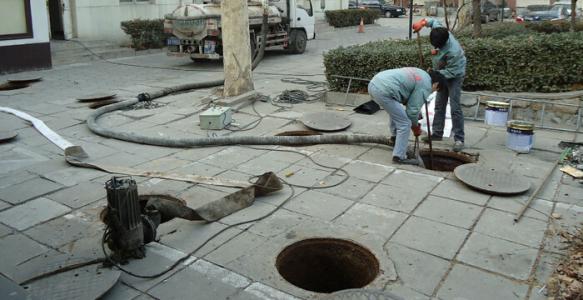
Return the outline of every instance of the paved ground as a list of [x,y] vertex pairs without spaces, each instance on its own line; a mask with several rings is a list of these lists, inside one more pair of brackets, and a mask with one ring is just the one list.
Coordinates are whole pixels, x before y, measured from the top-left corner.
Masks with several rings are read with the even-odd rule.
[[[565,253],[558,234],[562,230],[572,230],[583,214],[580,184],[556,171],[520,224],[513,224],[513,217],[528,196],[506,197],[489,196],[470,190],[448,173],[392,165],[389,148],[371,145],[322,145],[292,148],[266,147],[262,150],[236,146],[195,149],[165,148],[132,144],[100,137],[90,132],[84,122],[91,110],[76,101],[76,97],[100,91],[113,91],[121,97],[130,97],[141,91],[176,84],[221,77],[220,66],[214,63],[193,66],[188,59],[178,60],[158,54],[114,61],[120,63],[181,68],[189,71],[131,67],[102,61],[57,67],[51,70],[0,77],[0,81],[18,76],[43,76],[43,81],[25,89],[0,93],[0,105],[22,110],[45,121],[47,125],[72,142],[84,147],[92,157],[102,162],[141,169],[216,176],[243,180],[266,171],[274,171],[291,183],[312,188],[296,188],[292,199],[270,217],[250,224],[235,227],[218,236],[169,274],[153,280],[136,279],[126,274],[105,299],[301,299],[322,297],[298,288],[285,281],[274,267],[276,257],[285,246],[308,237],[336,237],[350,239],[370,249],[379,261],[381,273],[368,287],[389,290],[407,299],[544,299],[542,286],[554,264]],[[18,140],[0,147],[0,273],[14,279],[25,266],[40,263],[62,253],[93,257],[101,257],[100,241],[103,227],[97,215],[105,203],[104,183],[111,175],[101,172],[67,166],[61,151],[24,122],[11,116],[0,114],[1,129],[18,131]],[[322,71],[321,52],[333,47],[390,37],[399,38],[406,34],[403,19],[382,20],[384,26],[368,26],[365,34],[356,34],[354,29],[324,30],[303,55],[293,56],[270,52],[255,74],[256,90],[274,97],[285,89],[305,87],[279,81],[288,74],[302,74],[302,79],[323,80]],[[504,147],[506,130],[470,122],[466,126],[468,151],[480,153],[480,163],[508,170],[529,180],[535,188],[559,154],[557,143],[562,140],[582,140],[581,134],[537,130],[535,149],[529,154],[518,155]],[[146,259],[133,261],[125,268],[138,273],[153,273],[166,267],[179,257],[201,245],[208,237],[229,225],[267,214],[292,194],[287,187],[283,192],[257,200],[253,206],[218,222],[207,224],[176,220],[165,223],[159,228],[159,241],[148,245]],[[159,99],[164,106],[156,109],[119,111],[106,116],[101,122],[106,125],[155,136],[208,136],[208,132],[200,129],[195,111],[211,90],[200,90]],[[360,115],[321,103],[299,104],[283,111],[269,103],[257,102],[255,108],[264,118],[255,129],[245,132],[219,131],[218,135],[266,135],[301,128],[296,119],[304,112],[330,110],[347,115],[352,120],[351,133],[387,134],[387,115],[381,111],[372,116]],[[193,205],[226,195],[230,189],[137,177],[140,192],[175,193]],[[345,175],[314,164],[301,154],[275,151],[281,149],[301,152],[324,165],[343,168],[349,175],[347,182],[331,188],[317,189],[341,181]],[[235,122],[243,126],[259,118],[250,106],[234,115]],[[559,213],[561,218],[550,218],[551,213]],[[439,147],[448,147],[452,142],[445,141]]]

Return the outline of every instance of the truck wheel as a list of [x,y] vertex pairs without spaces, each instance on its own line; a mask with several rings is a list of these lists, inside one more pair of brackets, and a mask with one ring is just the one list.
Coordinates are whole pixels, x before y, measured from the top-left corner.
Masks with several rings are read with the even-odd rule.
[[290,34],[289,43],[289,44],[288,48],[291,53],[296,54],[301,54],[305,51],[307,43],[307,37],[305,32],[301,30],[292,30]]

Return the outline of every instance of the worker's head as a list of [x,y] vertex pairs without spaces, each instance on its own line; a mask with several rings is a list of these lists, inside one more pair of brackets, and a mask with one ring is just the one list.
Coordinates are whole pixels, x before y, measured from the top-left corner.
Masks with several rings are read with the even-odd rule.
[[433,47],[439,49],[443,48],[444,47],[449,37],[449,33],[447,29],[443,27],[439,27],[431,30],[430,35],[430,42]]
[[446,79],[440,72],[432,70],[429,70],[428,73],[430,75],[432,84],[432,91],[440,91],[446,84]]

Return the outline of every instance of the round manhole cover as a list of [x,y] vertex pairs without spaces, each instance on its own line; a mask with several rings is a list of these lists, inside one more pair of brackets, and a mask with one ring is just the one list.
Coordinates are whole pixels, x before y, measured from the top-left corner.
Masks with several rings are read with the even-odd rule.
[[465,184],[474,189],[488,194],[503,195],[511,195],[523,193],[529,190],[531,186],[530,182],[519,175],[509,173],[493,168],[476,164],[469,164],[457,167],[454,171],[456,177]]
[[7,131],[0,131],[0,143],[8,142],[9,141],[15,138],[18,134],[17,132]]
[[420,155],[422,159],[426,169],[438,171],[445,171],[450,172],[455,170],[458,166],[469,163],[474,163],[476,162],[475,158],[469,155],[463,153],[450,151],[439,150],[433,149],[433,155],[431,155],[429,150],[424,149],[420,151]]
[[332,112],[316,112],[314,113],[307,113],[302,116],[301,121],[305,126],[311,129],[319,131],[338,131],[343,130],[347,128],[351,125],[351,121],[346,117],[341,114]]
[[279,272],[287,281],[296,286],[306,290],[321,293],[330,293],[347,289],[362,288],[374,280],[379,273],[379,263],[374,254],[362,246],[347,240],[328,238],[314,238],[300,241],[286,247],[277,257],[276,266]]
[[92,94],[79,97],[76,99],[80,102],[89,102],[102,100],[111,99],[115,97],[117,95],[113,93],[94,93],[96,94]]

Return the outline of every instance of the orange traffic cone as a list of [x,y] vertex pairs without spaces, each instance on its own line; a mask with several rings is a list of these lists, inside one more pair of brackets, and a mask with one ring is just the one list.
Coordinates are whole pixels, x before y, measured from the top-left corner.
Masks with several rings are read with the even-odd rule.
[[359,24],[357,33],[362,33],[366,32],[364,30],[364,22],[363,17],[361,17],[360,24]]

